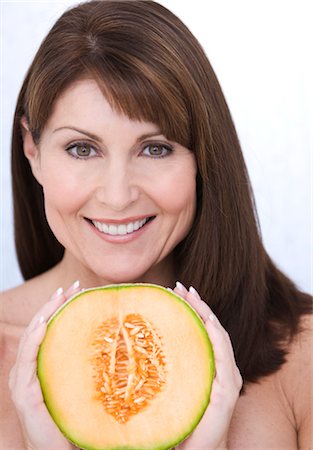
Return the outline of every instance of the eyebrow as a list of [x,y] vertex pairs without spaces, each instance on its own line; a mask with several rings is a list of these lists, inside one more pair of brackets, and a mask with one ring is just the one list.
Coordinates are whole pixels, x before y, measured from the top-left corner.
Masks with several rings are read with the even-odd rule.
[[96,135],[87,131],[75,127],[67,126],[62,126],[64,127],[60,127],[54,130],[53,129],[53,133],[64,130],[72,130],[77,132],[81,134],[83,134],[89,137],[94,140],[101,141],[101,139]]
[[[85,135],[94,140],[102,143],[102,139],[98,136],[85,130],[78,128],[70,126],[63,126],[53,130],[53,133],[63,130],[72,130]],[[158,129],[157,130],[146,133],[145,133],[139,137],[138,136],[137,142],[141,141],[151,137],[162,135],[161,131],[162,130]]]

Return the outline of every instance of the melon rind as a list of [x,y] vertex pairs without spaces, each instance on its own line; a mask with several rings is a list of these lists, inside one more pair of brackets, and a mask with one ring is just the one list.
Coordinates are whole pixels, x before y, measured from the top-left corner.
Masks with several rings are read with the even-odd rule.
[[46,337],[39,348],[37,371],[45,403],[54,421],[65,436],[72,442],[80,448],[86,450],[163,450],[170,449],[176,446],[188,437],[200,421],[206,409],[209,402],[214,374],[214,356],[212,346],[205,327],[202,320],[194,309],[183,299],[174,293],[158,285],[141,283],[139,284],[128,284],[112,285],[88,289],[82,291],[71,298],[61,306],[51,318],[48,323],[46,336],[48,336],[50,331],[57,322],[69,304],[76,301],[87,293],[93,291],[118,291],[129,288],[134,289],[147,288],[160,290],[173,298],[173,300],[185,309],[196,326],[196,330],[201,334],[204,346],[207,351],[208,363],[208,376],[206,388],[201,404],[197,404],[197,412],[182,433],[173,437],[169,440],[160,429],[158,434],[159,439],[150,444],[148,443],[139,447],[133,445],[105,446],[107,447],[92,446],[90,442],[82,442],[81,437],[75,435],[75,433],[68,430],[67,426],[63,424],[55,410],[54,400],[51,396],[45,380],[44,360]]

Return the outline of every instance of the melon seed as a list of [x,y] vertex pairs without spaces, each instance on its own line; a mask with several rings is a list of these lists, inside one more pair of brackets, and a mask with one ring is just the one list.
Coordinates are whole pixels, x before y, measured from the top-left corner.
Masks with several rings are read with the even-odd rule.
[[[94,335],[93,348],[94,354],[92,361],[95,372],[95,382],[101,395],[101,402],[106,412],[110,414],[120,423],[126,423],[132,415],[137,414],[150,403],[162,388],[165,382],[165,356],[162,349],[162,343],[157,332],[151,324],[138,314],[129,314],[122,325],[115,317],[102,324]],[[104,343],[114,344],[109,346]]]

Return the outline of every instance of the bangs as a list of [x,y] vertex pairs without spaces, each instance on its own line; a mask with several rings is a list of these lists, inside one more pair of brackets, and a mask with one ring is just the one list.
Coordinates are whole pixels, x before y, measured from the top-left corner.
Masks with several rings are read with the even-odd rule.
[[189,45],[192,36],[185,37],[185,32],[189,33],[182,23],[161,6],[153,2],[143,1],[134,2],[124,1],[108,1],[87,2],[65,13],[56,23],[42,44],[34,60],[35,71],[31,74],[25,98],[25,111],[34,135],[38,139],[58,97],[75,81],[87,77],[94,79],[112,108],[133,120],[149,122],[157,126],[165,137],[190,149],[196,149],[195,130],[198,126],[202,111],[205,107],[198,84],[193,75],[195,63],[192,56],[181,50],[184,41]]
[[89,65],[88,72],[97,83],[112,108],[116,111],[134,120],[150,122],[158,126],[162,134],[168,139],[189,148],[191,143],[190,128],[190,119],[187,107],[184,102],[184,96],[182,92],[178,92],[177,87],[177,82],[169,83],[169,76],[163,76],[149,66],[138,60],[134,63],[134,58],[130,61],[125,61],[125,54],[123,60],[120,58],[112,63],[112,59],[105,58],[101,65],[97,64],[91,70]]

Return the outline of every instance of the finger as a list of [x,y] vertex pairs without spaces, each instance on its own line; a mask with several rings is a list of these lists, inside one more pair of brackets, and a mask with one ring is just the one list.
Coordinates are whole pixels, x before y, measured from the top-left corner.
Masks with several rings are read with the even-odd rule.
[[219,323],[218,319],[217,319],[212,310],[207,303],[203,300],[202,299],[196,290],[191,286],[186,296],[186,300],[191,304],[198,313],[202,319],[205,323],[209,320],[213,320],[213,318],[216,318],[217,322]]
[[16,369],[15,364],[11,369],[9,374],[8,383],[8,385],[11,392],[15,383],[15,375]]
[[27,364],[36,362],[38,353],[39,347],[44,337],[46,331],[47,323],[42,316],[34,328],[29,334],[26,339],[24,339],[21,345],[20,352],[17,362],[17,365],[23,366]]
[[183,298],[185,299],[186,296],[188,292],[186,288],[181,282],[177,281],[176,282],[176,286],[175,284],[174,292],[179,295]]
[[209,319],[211,315],[214,315],[211,309],[201,298],[197,291],[191,286],[188,291],[184,285],[177,280],[176,287],[174,288],[174,292],[179,295],[191,305],[196,311],[205,323]]
[[10,387],[11,391],[15,391],[15,397],[17,398],[20,393],[25,392],[24,388],[29,385],[35,380],[36,374],[37,358],[38,350],[46,331],[46,322],[42,320],[38,322],[34,328],[20,344],[18,357],[10,375]]
[[233,366],[234,362],[234,357],[232,347],[229,336],[225,329],[222,326],[210,307],[201,298],[195,288],[189,287],[189,292],[183,284],[177,281],[174,291],[176,293],[183,297],[195,310],[199,315],[205,324],[205,326],[213,346],[214,350],[214,355],[217,362],[221,360],[226,364]]
[[17,354],[17,362],[23,353],[25,357],[25,343],[28,339],[31,333],[38,328],[38,325],[49,320],[54,313],[61,307],[63,303],[67,300],[73,295],[79,291],[79,281],[75,281],[67,290],[64,294],[63,288],[58,288],[51,297],[49,301],[45,303],[35,316],[33,318],[28,326],[25,330],[21,338]]
[[230,337],[226,330],[221,325],[217,319],[213,314],[210,319],[205,324],[213,348],[215,367],[215,378],[219,386],[222,390],[226,389],[233,393],[234,397],[238,397],[243,381],[239,369],[236,363],[235,357]]
[[62,304],[65,300],[65,296],[62,288],[60,286],[53,294],[50,298],[50,300],[45,303],[35,315],[28,326],[25,330],[23,334],[22,339],[27,337],[27,335],[31,333],[33,329],[37,327],[37,324],[41,317],[46,321]]
[[43,307],[40,312],[46,319],[48,321],[51,317],[57,310],[66,301],[72,296],[80,291],[80,285],[79,280],[77,280],[64,292],[62,288],[57,289],[50,299],[50,301],[46,303]]
[[79,280],[76,280],[66,291],[64,295],[65,295],[66,300],[67,300],[71,297],[77,293],[81,290],[80,285],[80,284]]
[[42,342],[46,332],[47,320],[64,302],[79,290],[79,282],[76,282],[64,293],[62,288],[57,289],[50,299],[39,311],[33,318],[29,325],[25,330],[19,344],[18,352],[16,362],[10,373],[9,380],[9,387],[11,391],[12,398],[18,409],[22,410],[25,403],[27,395],[29,396],[29,402],[42,402],[42,396],[37,375],[37,359],[39,348]]
[[40,317],[44,317],[45,320],[48,321],[52,315],[56,312],[59,307],[73,295],[79,291],[80,287],[79,281],[77,280],[64,292],[62,287],[58,288],[52,295],[49,301],[45,303],[32,320],[29,325],[26,329],[24,333],[26,335],[33,330]]
[[221,324],[216,316],[206,302],[203,301],[195,288],[190,287],[186,295],[186,299],[196,311],[205,323],[207,331],[213,346],[216,365],[216,373],[218,378],[222,377],[222,381],[228,377],[230,373],[235,374],[240,384],[241,383],[241,379],[236,363],[230,336]]
[[213,348],[215,368],[215,377],[212,388],[210,403],[215,405],[213,409],[209,407],[206,412],[203,418],[202,427],[206,428],[208,423],[212,423],[211,415],[216,416],[215,410],[217,407],[220,414],[223,410],[227,413],[233,410],[233,406],[237,400],[243,383],[241,375],[236,363],[230,337],[217,318],[211,309],[201,298],[197,291],[191,286],[188,291],[181,283],[177,283],[174,292],[179,295],[195,309],[204,322]]
[[[80,283],[77,279],[64,293],[62,289],[61,299],[58,299],[55,292],[51,299],[57,306],[54,310],[49,310],[47,316],[47,321],[49,321],[58,311],[61,307],[65,303],[69,300],[76,294],[81,291],[80,284]],[[48,306],[50,303],[52,302],[48,302]]]
[[19,344],[17,355],[17,360],[19,359],[23,347],[25,342],[28,338],[31,333],[37,328],[38,324],[44,322],[61,306],[65,299],[63,289],[59,287],[51,297],[49,301],[45,303],[39,311],[34,316],[29,324],[24,331]]

